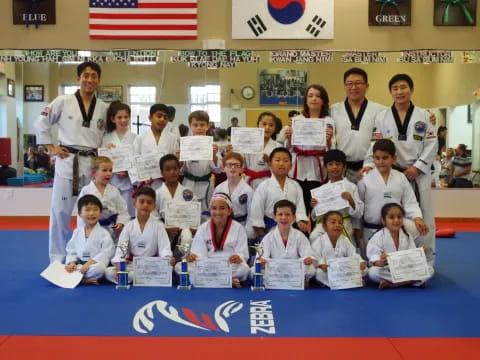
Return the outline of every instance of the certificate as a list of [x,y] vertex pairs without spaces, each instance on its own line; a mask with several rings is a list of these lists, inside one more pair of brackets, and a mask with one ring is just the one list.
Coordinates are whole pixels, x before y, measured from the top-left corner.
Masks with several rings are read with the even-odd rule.
[[133,262],[134,271],[133,282],[134,286],[147,286],[170,287],[172,286],[172,267],[169,262],[170,258],[150,257],[134,257]]
[[415,249],[405,250],[394,252],[388,254],[388,262],[393,283],[416,280],[426,280],[429,276],[429,270],[423,248],[417,248]]
[[304,290],[305,281],[304,267],[302,259],[267,259],[265,273],[265,287],[269,289],[299,290]]
[[193,286],[201,288],[232,288],[232,266],[228,259],[223,257],[213,257],[211,258],[200,259],[196,261],[193,279]]
[[165,214],[165,218],[166,227],[177,227],[183,229],[193,228],[197,228],[200,226],[201,210],[201,203],[197,201],[183,202],[172,202],[167,203]]
[[322,215],[329,211],[336,210],[341,210],[349,207],[349,202],[341,197],[341,195],[345,190],[344,185],[344,181],[340,181],[333,183],[328,183],[317,188],[311,190],[312,198],[315,198],[318,202],[317,206],[315,206],[314,211],[316,216]]
[[311,146],[326,146],[326,128],[327,122],[323,119],[315,119],[311,118],[307,119],[301,118],[303,119],[294,119],[292,123],[292,145]]
[[77,270],[70,273],[65,270],[65,265],[57,261],[55,261],[48,266],[40,275],[47,280],[56,285],[63,288],[67,288],[72,289],[76,287],[80,282],[83,278],[84,275]]
[[264,145],[264,128],[232,127],[231,130],[231,142],[233,149],[235,152],[248,154],[263,153]]
[[362,277],[360,267],[360,259],[356,256],[352,256],[350,257],[332,258],[327,261],[328,269],[328,277],[330,289],[346,289],[359,287],[363,287]]
[[129,171],[129,176],[132,183],[141,181],[145,181],[151,179],[157,179],[161,177],[161,173],[159,163],[160,158],[165,154],[161,153],[151,153],[149,154],[138,155],[133,158],[132,166]]
[[111,148],[98,148],[98,156],[105,156],[111,159],[113,163],[113,173],[115,173],[123,171],[127,171],[131,168],[133,159],[132,155],[133,153],[133,146],[130,144],[121,145]]
[[213,137],[209,136],[186,136],[184,137],[180,137],[180,161],[196,161],[205,160],[209,161],[213,160]]

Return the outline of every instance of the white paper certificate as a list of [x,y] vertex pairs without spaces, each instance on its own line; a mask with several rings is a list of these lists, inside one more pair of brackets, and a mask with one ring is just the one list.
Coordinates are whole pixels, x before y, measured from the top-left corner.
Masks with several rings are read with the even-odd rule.
[[182,229],[191,228],[197,228],[200,226],[201,210],[201,203],[197,201],[192,201],[188,202],[171,202],[167,203],[165,214],[165,218],[166,227],[177,227]]
[[327,261],[328,269],[328,275],[329,285],[331,289],[346,289],[351,288],[362,287],[362,277],[360,267],[360,259],[356,256],[349,257],[333,258]]
[[294,119],[292,123],[292,145],[311,146],[326,146],[326,128],[327,122],[323,119],[308,118],[310,119],[301,118],[303,119]]
[[134,257],[133,262],[134,271],[133,282],[134,286],[147,286],[170,287],[172,286],[172,267],[169,263],[170,258],[150,257]]
[[125,145],[120,145],[110,149],[106,148],[98,148],[98,156],[105,156],[111,159],[113,163],[113,173],[115,173],[123,171],[127,171],[131,168],[133,160],[133,146],[130,144],[123,144]]
[[231,142],[233,149],[235,152],[248,154],[253,153],[263,153],[264,143],[264,128],[232,127],[231,130]]
[[232,288],[232,266],[228,259],[223,257],[213,257],[211,258],[200,259],[196,261],[193,279],[193,286],[201,288]]
[[304,282],[305,278],[303,261],[300,259],[267,259],[265,271],[265,287],[269,289],[299,290],[304,290]]
[[388,261],[393,283],[416,280],[425,280],[430,276],[425,254],[423,248],[417,248],[415,249],[405,250],[394,252],[388,254]]
[[83,274],[78,271],[78,270],[70,273],[65,270],[65,265],[57,261],[55,261],[48,266],[40,275],[47,280],[56,285],[63,288],[67,288],[71,289],[76,287],[79,284],[83,277]]
[[213,158],[213,137],[209,136],[186,136],[180,138],[180,161],[197,161],[204,160],[211,161]]
[[329,211],[334,210],[341,210],[349,207],[348,201],[342,198],[341,195],[345,190],[343,181],[339,181],[334,183],[328,183],[318,188],[312,189],[311,192],[312,198],[315,198],[318,202],[314,209],[316,216],[319,216]]
[[132,167],[129,171],[129,176],[132,183],[140,181],[145,181],[151,179],[157,179],[161,177],[161,173],[159,163],[160,158],[165,154],[161,153],[151,153],[149,154],[138,155],[133,158]]

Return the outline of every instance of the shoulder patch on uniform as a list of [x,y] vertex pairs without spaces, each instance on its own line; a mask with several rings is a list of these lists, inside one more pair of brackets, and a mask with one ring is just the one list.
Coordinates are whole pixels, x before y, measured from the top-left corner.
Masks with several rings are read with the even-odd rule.
[[421,121],[417,121],[414,126],[415,131],[419,133],[425,132],[426,126],[425,122]]
[[48,115],[52,108],[50,107],[52,106],[49,106],[45,107],[43,111],[41,113],[42,116],[48,116]]
[[239,203],[242,204],[242,205],[247,203],[248,199],[248,194],[242,194],[239,198]]
[[193,198],[193,192],[191,190],[187,189],[184,189],[182,195],[184,200],[187,201],[191,201]]

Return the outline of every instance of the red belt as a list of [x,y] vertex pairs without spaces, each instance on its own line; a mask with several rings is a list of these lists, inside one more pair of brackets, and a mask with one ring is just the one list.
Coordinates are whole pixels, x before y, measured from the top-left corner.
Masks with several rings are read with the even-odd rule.
[[248,184],[251,185],[251,182],[254,180],[266,177],[270,177],[271,176],[271,172],[270,170],[258,171],[254,171],[250,169],[244,169],[244,173],[249,177]]
[[320,157],[326,153],[326,151],[324,150],[304,150],[294,145],[293,150],[293,151],[296,155],[293,174],[293,178],[297,180],[297,166],[298,158],[299,156],[310,157],[315,157],[318,163],[321,183],[322,182],[324,182],[323,172],[322,167],[322,165]]

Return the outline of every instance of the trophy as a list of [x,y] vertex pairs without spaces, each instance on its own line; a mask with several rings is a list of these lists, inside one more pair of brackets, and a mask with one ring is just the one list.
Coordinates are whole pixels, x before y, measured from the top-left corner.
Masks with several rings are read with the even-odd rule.
[[128,271],[126,271],[126,256],[128,252],[128,248],[125,246],[121,246],[117,245],[117,247],[121,250],[122,254],[122,257],[119,262],[119,270],[117,274],[118,278],[118,282],[116,288],[117,289],[128,289],[130,288],[128,276]]
[[263,254],[263,244],[259,243],[252,246],[250,247],[255,248],[257,256],[254,265],[253,285],[251,286],[251,290],[254,291],[261,291],[265,290],[265,288],[263,282],[263,276],[261,264],[261,257]]
[[190,280],[189,275],[188,269],[187,258],[190,253],[190,243],[182,243],[178,245],[177,246],[182,255],[181,268],[181,270],[179,274],[179,284],[176,289],[183,290],[190,290],[191,288]]

